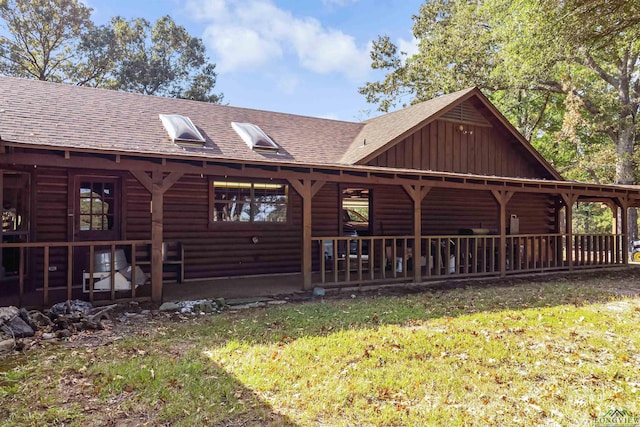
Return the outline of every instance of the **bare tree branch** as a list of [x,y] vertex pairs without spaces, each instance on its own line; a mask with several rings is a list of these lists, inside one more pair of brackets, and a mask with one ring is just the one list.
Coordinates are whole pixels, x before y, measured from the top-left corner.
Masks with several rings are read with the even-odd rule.
[[596,184],[600,184],[601,183],[599,178],[595,170],[591,167],[586,167],[586,170],[589,175]]
[[530,130],[529,135],[527,139],[530,143],[532,137],[534,133],[534,131],[541,122],[544,116],[544,114],[548,105],[548,103],[551,97],[551,93],[547,92],[545,96],[545,99],[543,104],[538,114],[537,118],[533,124]]
[[604,80],[618,90],[620,87],[620,83],[618,79],[611,75],[606,72],[593,58],[585,49],[582,53],[583,53],[582,64],[590,68],[594,71]]

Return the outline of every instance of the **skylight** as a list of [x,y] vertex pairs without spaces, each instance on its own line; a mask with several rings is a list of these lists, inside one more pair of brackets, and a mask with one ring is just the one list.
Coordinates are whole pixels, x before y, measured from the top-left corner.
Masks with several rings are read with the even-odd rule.
[[204,138],[189,118],[178,114],[159,114],[159,117],[172,142],[182,144],[203,146],[205,142]]
[[263,150],[266,151],[273,151],[277,152],[279,149],[278,145],[258,126],[251,123],[247,123],[231,122],[231,126],[242,139],[251,149],[259,151]]

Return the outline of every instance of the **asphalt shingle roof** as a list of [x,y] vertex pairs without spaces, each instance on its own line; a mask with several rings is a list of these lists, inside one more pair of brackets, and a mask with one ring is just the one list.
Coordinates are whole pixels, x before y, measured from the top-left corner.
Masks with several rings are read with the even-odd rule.
[[[72,149],[93,150],[174,156],[192,156],[204,158],[336,164],[365,124],[241,108],[180,99],[166,98],[24,79],[0,77],[0,91],[3,99],[0,105],[0,139],[11,142]],[[171,142],[159,119],[159,114],[177,114],[188,116],[200,130],[206,140],[205,146],[184,148]],[[250,149],[231,127],[231,121],[252,123],[259,126],[282,148],[278,155],[257,152]]]
[[[489,103],[476,87],[446,95],[359,123],[309,117],[291,114],[265,111],[172,98],[168,98],[8,77],[0,77],[0,140],[19,144],[75,150],[139,154],[140,155],[264,162],[278,162],[308,164],[354,165],[366,160],[367,156],[383,150],[463,100],[476,96]],[[171,142],[159,118],[159,114],[179,114],[190,118],[206,139],[204,147],[184,147]],[[255,151],[249,148],[231,126],[233,121],[253,123],[258,126],[278,144],[281,150],[276,154]],[[505,125],[542,165],[555,176],[560,177],[504,118]],[[492,107],[496,116],[501,114]]]

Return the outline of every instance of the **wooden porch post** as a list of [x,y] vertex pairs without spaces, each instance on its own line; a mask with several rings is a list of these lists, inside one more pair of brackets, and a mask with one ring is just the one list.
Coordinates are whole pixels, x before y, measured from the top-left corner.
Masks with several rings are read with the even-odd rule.
[[[3,204],[2,209],[4,212],[4,174],[2,169],[0,169],[0,200]],[[4,278],[5,272],[3,261],[3,250],[4,249],[0,248],[0,279]],[[4,243],[4,228],[0,226],[0,243]],[[20,298],[22,298],[22,294],[20,294]]]
[[[620,233],[621,227],[621,219],[618,214],[619,214],[619,209],[620,207],[617,198],[602,202],[611,210],[612,214],[612,226],[611,233],[615,236]],[[614,248],[617,247],[617,236],[614,244]],[[613,254],[612,262],[615,261],[615,254]]]
[[506,277],[506,251],[507,247],[506,230],[507,225],[506,212],[506,206],[515,192],[503,190],[492,190],[492,193],[498,204],[499,212],[500,241],[499,248],[500,277]]
[[[421,269],[422,265],[421,244],[422,231],[421,226],[422,217],[421,210],[421,205],[423,200],[431,189],[432,187],[420,185],[403,184],[403,188],[413,201],[413,223],[414,237],[413,260],[414,283],[421,283]],[[427,260],[427,267],[429,264],[429,260]]]
[[555,200],[554,207],[554,217],[555,225],[554,232],[560,236],[555,239],[554,255],[555,259],[555,266],[557,267],[563,265],[564,261],[564,257],[562,243],[562,231],[561,222],[563,215],[561,215],[561,210],[564,205],[561,197]]
[[303,199],[303,220],[302,256],[301,269],[303,277],[303,290],[311,289],[312,281],[312,198],[326,182],[322,181],[317,181],[312,183],[311,179],[305,179],[301,180],[295,179],[289,179],[290,184]]
[[568,263],[569,271],[573,270],[574,264],[573,255],[573,204],[577,201],[578,197],[577,195],[570,193],[560,193],[561,196],[565,205],[565,223],[567,237],[566,248],[566,255]]
[[152,223],[151,230],[151,238],[152,242],[151,251],[151,268],[152,302],[162,302],[162,290],[163,286],[162,279],[163,275],[162,256],[163,228],[163,210],[164,194],[162,191],[162,184],[163,174],[159,171],[152,171],[151,208]]
[[617,203],[621,209],[621,213],[620,217],[621,221],[621,228],[620,232],[622,236],[622,261],[624,265],[628,264],[629,258],[629,247],[628,224],[628,216],[629,200],[626,198],[617,198]]
[[150,177],[145,172],[135,171],[130,171],[151,194],[151,207],[150,207],[152,219],[151,236],[151,271],[152,301],[158,303],[162,302],[163,281],[163,272],[162,247],[163,241],[163,211],[164,193],[176,182],[183,176],[183,172],[172,172],[165,179],[163,171],[158,170],[153,170]]

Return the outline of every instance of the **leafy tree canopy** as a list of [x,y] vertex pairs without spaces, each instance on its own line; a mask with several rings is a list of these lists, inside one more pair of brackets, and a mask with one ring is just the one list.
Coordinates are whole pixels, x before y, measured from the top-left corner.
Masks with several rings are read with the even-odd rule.
[[[621,0],[602,1],[594,0],[494,0],[476,1],[428,0],[414,17],[413,34],[419,42],[419,52],[410,58],[402,54],[387,36],[381,36],[374,43],[371,55],[373,68],[384,71],[387,75],[380,81],[368,82],[359,91],[383,112],[405,102],[417,102],[470,86],[479,86],[505,114],[566,176],[605,182],[636,183],[635,144],[638,133],[637,117],[640,103],[640,20],[630,1]],[[614,160],[614,171],[605,161]]]
[[93,27],[90,18],[91,10],[75,0],[58,0],[54,2],[49,0],[0,0],[0,21],[3,25],[4,34],[0,35],[0,73],[7,75],[60,82],[65,80],[69,69],[73,67],[74,53],[81,35]]
[[155,95],[185,98],[217,103],[222,100],[222,95],[213,92],[216,81],[215,65],[207,58],[202,40],[188,34],[185,28],[176,24],[168,15],[153,23],[141,18],[128,21],[120,17],[114,17],[108,25],[96,26],[91,20],[92,10],[76,0],[0,0],[0,22],[4,27],[0,41],[0,74],[85,85]]

